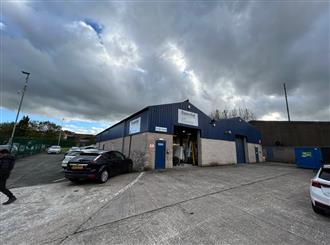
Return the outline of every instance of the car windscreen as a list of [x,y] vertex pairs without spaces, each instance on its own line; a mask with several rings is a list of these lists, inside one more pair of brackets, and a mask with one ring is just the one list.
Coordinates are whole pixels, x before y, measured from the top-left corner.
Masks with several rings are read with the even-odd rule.
[[329,181],[330,181],[330,169],[328,168],[323,168],[320,173],[319,178]]
[[81,153],[78,151],[74,151],[76,152],[71,152],[66,155],[68,156],[77,156]]

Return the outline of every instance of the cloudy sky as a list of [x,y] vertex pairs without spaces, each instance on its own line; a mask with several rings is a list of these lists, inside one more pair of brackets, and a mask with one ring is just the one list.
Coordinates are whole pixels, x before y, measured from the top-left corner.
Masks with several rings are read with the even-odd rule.
[[329,1],[258,1],[182,1],[178,2],[166,1],[157,2],[143,1],[112,2],[104,1],[89,2],[67,1],[1,1],[1,122],[14,120],[20,97],[18,91],[23,88],[24,78],[21,69],[31,73],[30,79],[22,110],[34,120],[50,120],[58,123],[64,118],[64,127],[75,131],[95,133],[148,105],[176,102],[188,99],[206,113],[217,108],[247,107],[256,114],[258,119],[269,120],[286,120],[286,111],[283,90],[283,82],[287,85],[292,120],[330,120],[329,37]]

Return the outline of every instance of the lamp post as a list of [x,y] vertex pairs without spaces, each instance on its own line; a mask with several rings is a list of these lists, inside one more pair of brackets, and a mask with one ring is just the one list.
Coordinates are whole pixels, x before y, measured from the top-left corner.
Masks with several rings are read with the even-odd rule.
[[28,72],[22,71],[22,73],[26,75],[25,82],[22,92],[22,94],[18,109],[14,125],[10,139],[9,138],[10,152],[11,152],[13,144],[13,139],[15,134],[17,123],[17,122],[21,108],[24,96],[27,86],[30,73]]
[[58,145],[60,145],[61,135],[63,124],[64,118],[62,118],[62,121],[59,135],[58,141]]
[[285,83],[283,84],[284,88],[285,98],[286,102],[286,106],[288,119],[289,123],[291,121],[290,116],[289,108],[287,96],[286,85]]

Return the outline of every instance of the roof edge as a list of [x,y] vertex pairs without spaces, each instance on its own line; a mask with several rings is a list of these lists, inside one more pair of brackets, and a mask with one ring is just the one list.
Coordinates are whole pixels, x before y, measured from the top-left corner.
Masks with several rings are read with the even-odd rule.
[[100,132],[101,133],[96,134],[96,136],[97,136],[114,127],[131,118],[132,118],[137,115],[147,110],[152,107],[154,107],[166,105],[180,104],[184,102],[189,102],[190,104],[189,100],[187,100],[180,102],[176,102],[172,103],[162,104],[152,105],[145,107],[142,109],[123,119],[109,127]]

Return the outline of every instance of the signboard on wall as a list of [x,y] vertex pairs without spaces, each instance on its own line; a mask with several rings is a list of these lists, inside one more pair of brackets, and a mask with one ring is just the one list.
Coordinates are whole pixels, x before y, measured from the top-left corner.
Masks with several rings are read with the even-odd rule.
[[155,131],[160,132],[167,132],[167,128],[166,127],[162,127],[156,126],[155,129]]
[[180,109],[178,109],[178,123],[189,125],[196,126],[198,126],[198,115],[199,114],[188,111]]
[[141,124],[141,117],[135,119],[131,121],[130,120],[129,127],[129,134],[139,133],[140,132]]

